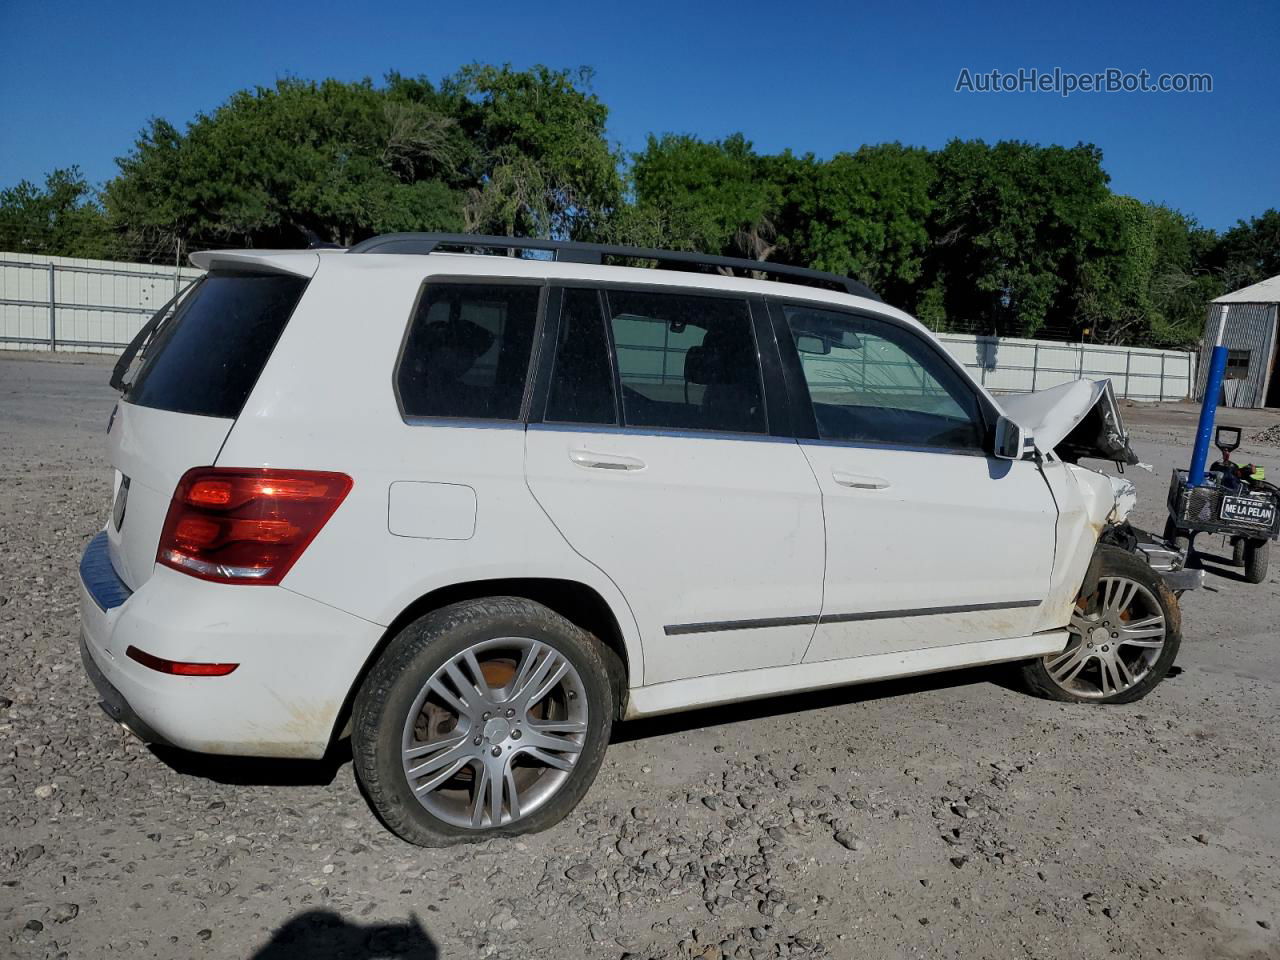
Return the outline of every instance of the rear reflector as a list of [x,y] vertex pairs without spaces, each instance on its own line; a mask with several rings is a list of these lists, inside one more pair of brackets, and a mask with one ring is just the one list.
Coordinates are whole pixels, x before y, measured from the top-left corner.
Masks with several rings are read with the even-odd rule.
[[225,676],[236,670],[239,664],[231,663],[180,662],[157,657],[130,645],[126,650],[126,655],[131,659],[149,668],[165,674],[181,676]]
[[199,467],[188,471],[180,480],[172,498],[158,547],[157,562],[201,579],[234,584],[277,585],[343,501],[353,483],[346,474],[314,471]]

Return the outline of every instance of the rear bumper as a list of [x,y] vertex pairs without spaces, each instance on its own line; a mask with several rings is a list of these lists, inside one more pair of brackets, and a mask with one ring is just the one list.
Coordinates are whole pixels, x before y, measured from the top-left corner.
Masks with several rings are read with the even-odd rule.
[[160,744],[165,743],[164,739],[147,725],[136,713],[122,694],[113,686],[92,658],[83,629],[80,638],[80,652],[86,674],[95,688],[100,698],[99,704],[107,715],[132,733],[145,743]]
[[[196,752],[252,756],[318,758],[325,753],[351,688],[382,634],[384,628],[279,587],[214,585],[160,566],[136,592],[112,588],[109,579],[119,580],[107,559],[105,570],[89,552],[106,548],[92,541],[81,569],[80,596],[82,659],[108,714],[148,742],[166,743]],[[238,663],[238,669],[224,677],[187,677],[159,673],[127,657],[128,646],[174,661]]]

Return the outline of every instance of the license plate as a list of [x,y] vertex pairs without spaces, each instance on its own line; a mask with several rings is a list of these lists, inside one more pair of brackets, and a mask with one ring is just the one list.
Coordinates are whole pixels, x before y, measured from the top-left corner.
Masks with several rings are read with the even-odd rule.
[[1222,501],[1220,511],[1220,519],[1230,521],[1239,521],[1268,527],[1273,523],[1275,515],[1275,505],[1270,501],[1257,500],[1250,498],[1231,496],[1225,496]]
[[112,523],[116,531],[119,532],[124,521],[130,484],[130,477],[123,476],[114,501],[112,512]]

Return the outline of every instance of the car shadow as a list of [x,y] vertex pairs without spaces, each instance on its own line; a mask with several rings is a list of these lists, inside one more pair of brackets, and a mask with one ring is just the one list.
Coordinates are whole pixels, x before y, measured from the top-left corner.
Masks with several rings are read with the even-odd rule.
[[614,725],[611,743],[620,743],[694,730],[725,726],[745,721],[808,712],[822,708],[842,706],[982,683],[992,683],[1005,687],[1004,676],[1009,670],[1005,664],[961,669],[919,676],[862,683],[789,694],[685,711],[661,716],[624,721]]
[[333,744],[325,757],[316,760],[249,757],[200,754],[165,745],[150,745],[148,749],[161,761],[178,773],[202,778],[226,785],[245,786],[327,786],[335,780],[340,769],[351,761],[350,740],[342,738]]
[[331,910],[310,910],[294,916],[274,932],[268,942],[250,955],[250,960],[438,960],[440,950],[414,915],[407,922],[366,924],[354,923]]

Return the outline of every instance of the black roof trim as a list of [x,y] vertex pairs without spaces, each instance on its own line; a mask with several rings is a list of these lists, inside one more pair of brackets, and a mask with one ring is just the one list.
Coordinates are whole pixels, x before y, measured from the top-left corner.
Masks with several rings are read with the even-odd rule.
[[851,278],[807,268],[769,262],[677,251],[558,240],[443,233],[397,233],[367,239],[350,248],[348,253],[428,254],[444,248],[471,250],[548,251],[556,261],[596,264],[603,264],[606,257],[654,260],[664,265],[712,268],[762,273],[809,285],[834,289],[868,299],[880,301],[880,297],[866,285]]

